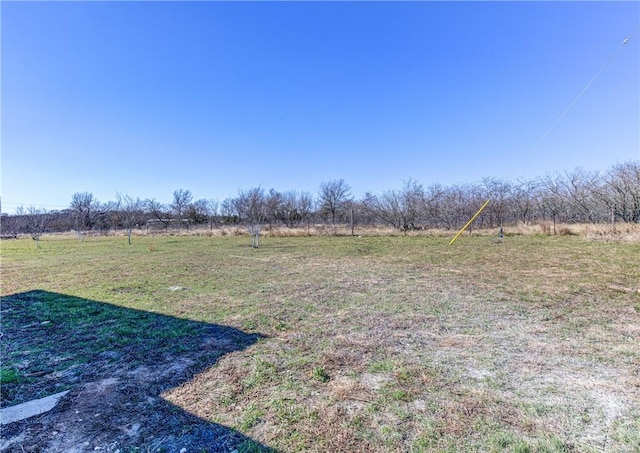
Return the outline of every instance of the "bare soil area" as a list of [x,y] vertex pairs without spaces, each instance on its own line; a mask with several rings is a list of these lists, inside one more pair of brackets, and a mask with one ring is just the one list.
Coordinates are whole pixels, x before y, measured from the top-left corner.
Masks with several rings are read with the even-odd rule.
[[[241,434],[224,426],[201,419],[162,399],[162,393],[190,379],[197,373],[213,365],[222,356],[247,347],[260,338],[232,328],[183,320],[156,314],[138,312],[91,301],[39,291],[3,298],[3,358],[20,356],[20,380],[2,385],[2,406],[6,407],[50,394],[60,389],[70,390],[51,411],[3,426],[0,450],[8,452],[70,452],[191,451],[226,452],[236,450],[243,445],[259,449],[259,445]],[[142,326],[143,331],[127,330],[127,324],[134,319]]]

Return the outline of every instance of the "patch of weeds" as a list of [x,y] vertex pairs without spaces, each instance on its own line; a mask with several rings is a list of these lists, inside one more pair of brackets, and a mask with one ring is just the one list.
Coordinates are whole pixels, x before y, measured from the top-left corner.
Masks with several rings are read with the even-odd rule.
[[299,422],[305,418],[305,410],[293,400],[289,399],[281,399],[276,401],[271,402],[271,408],[275,411],[277,416],[280,421],[288,425],[292,425]]
[[640,451],[640,417],[637,417],[631,421],[619,419],[615,419],[612,424],[610,430],[610,435],[611,439],[623,445],[629,446],[631,451]]
[[435,427],[431,420],[425,419],[421,419],[420,422],[419,434],[413,442],[410,451],[414,452],[431,451],[437,444],[441,436],[441,434]]
[[[287,451],[296,452],[305,452],[309,450],[307,438],[301,433],[297,431],[291,431],[281,438],[284,442],[281,444],[286,446]],[[269,450],[267,451],[275,453],[279,450],[273,449],[275,450]]]
[[383,405],[376,403],[378,402],[373,402],[375,403],[370,403],[366,405],[366,412],[370,414],[373,414],[381,412],[382,406]]
[[552,408],[549,405],[538,402],[535,402],[528,405],[525,410],[531,414],[537,417],[542,417],[552,412]]
[[402,440],[402,434],[392,427],[387,425],[383,425],[380,429],[380,434],[381,432],[383,442],[386,447],[392,447]]
[[280,385],[280,389],[287,391],[298,391],[300,386],[299,382],[294,377],[290,376],[286,376]]
[[406,390],[402,389],[395,389],[390,392],[389,395],[392,399],[396,401],[407,402],[411,401],[411,395]]
[[415,415],[411,409],[407,404],[401,404],[396,406],[393,410],[393,414],[401,424],[406,423],[410,423],[415,417]]
[[252,373],[242,382],[247,388],[251,388],[259,385],[264,384],[276,378],[277,372],[276,366],[273,363],[260,359],[259,358]]
[[359,430],[365,428],[365,419],[361,416],[360,415],[356,415],[349,421],[349,425],[355,429]]
[[534,443],[534,447],[533,451],[543,452],[558,453],[567,453],[574,452],[578,449],[571,443],[567,443],[556,437],[554,435],[553,437],[541,440]]
[[319,410],[314,409],[310,410],[306,408],[306,419],[310,422],[315,423],[313,422],[318,422],[320,419],[320,415],[318,411]]
[[314,379],[319,381],[323,383],[327,383],[330,379],[330,375],[321,367],[316,367],[312,372],[312,376]]
[[409,391],[403,388],[399,388],[395,383],[389,382],[382,387],[378,392],[378,399],[385,411],[391,411],[397,409],[397,403],[406,403],[410,402],[414,399]]
[[273,327],[274,330],[279,331],[285,331],[290,329],[292,327],[291,326],[282,320],[278,320],[280,319],[276,320],[275,321]]
[[21,379],[21,374],[12,368],[2,368],[0,371],[0,384],[18,383]]
[[394,367],[393,361],[389,359],[385,359],[376,361],[369,363],[368,367],[368,371],[372,373],[376,373],[389,372],[393,371]]
[[298,354],[300,355],[292,357],[291,358],[289,362],[288,361],[290,369],[299,369],[304,368],[308,365],[312,363],[314,360],[313,358],[307,355],[302,354]]
[[236,403],[236,399],[235,395],[228,393],[226,393],[219,398],[219,403],[224,407],[229,407],[235,404]]
[[405,368],[401,368],[403,369],[398,370],[393,374],[395,375],[396,379],[402,382],[408,382],[410,381],[412,377],[412,373],[408,370]]
[[270,327],[274,325],[272,318],[266,315],[259,313],[259,314],[252,316],[252,318],[247,320],[243,322],[243,330],[260,330],[266,327]]
[[256,321],[252,319],[248,319],[250,320],[244,320],[241,328],[246,331],[254,331],[257,329],[258,325]]
[[495,376],[483,376],[481,381],[490,389],[496,391],[502,391],[505,385],[504,383],[508,380],[505,376],[507,373],[497,372]]
[[244,410],[239,426],[240,430],[246,431],[257,425],[262,419],[265,413],[264,411],[253,404],[251,404]]
[[575,447],[562,441],[556,437],[540,438],[534,440],[521,437],[509,432],[501,431],[493,434],[490,438],[490,443],[494,446],[494,450],[501,451],[519,453],[532,453],[536,452],[545,453],[567,453],[575,451]]
[[501,431],[493,434],[490,438],[490,444],[495,447],[500,451],[524,451],[520,449],[526,447],[526,444],[512,433]]

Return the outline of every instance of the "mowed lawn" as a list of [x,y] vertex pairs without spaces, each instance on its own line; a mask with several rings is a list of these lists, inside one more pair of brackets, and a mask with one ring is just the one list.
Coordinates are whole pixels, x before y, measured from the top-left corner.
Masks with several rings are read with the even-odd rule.
[[[591,451],[640,452],[640,292],[640,244],[594,241],[578,236],[512,236],[499,243],[494,236],[463,236],[451,247],[448,237],[312,237],[266,238],[260,249],[250,249],[248,237],[134,237],[130,247],[124,237],[89,237],[82,243],[70,238],[43,237],[38,249],[30,238],[1,242],[2,296],[40,290],[207,323],[227,326],[263,336],[255,345],[228,354],[187,383],[163,393],[165,400],[199,417],[226,426],[279,451]],[[3,376],[20,383],[19,351],[3,345]]]

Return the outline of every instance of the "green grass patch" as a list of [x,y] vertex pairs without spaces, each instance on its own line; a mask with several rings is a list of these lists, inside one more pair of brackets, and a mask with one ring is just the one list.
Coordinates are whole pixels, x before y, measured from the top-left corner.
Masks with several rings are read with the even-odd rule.
[[0,385],[3,385],[19,383],[21,379],[20,373],[13,369],[9,368],[2,368],[0,371]]

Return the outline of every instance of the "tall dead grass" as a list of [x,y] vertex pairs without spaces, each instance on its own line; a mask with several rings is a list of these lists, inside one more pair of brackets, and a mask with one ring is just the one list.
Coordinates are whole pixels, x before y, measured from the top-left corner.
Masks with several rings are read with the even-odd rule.
[[[631,242],[635,243],[640,242],[640,225],[636,224],[619,223],[615,224],[572,224],[558,223],[555,227],[556,235],[560,235],[564,236],[571,235],[586,237],[587,239],[592,240],[611,242]],[[554,235],[554,228],[552,222],[539,222],[534,224],[529,224],[519,223],[514,227],[505,228],[506,233],[525,235]]]
[[[635,243],[640,243],[640,225],[623,223],[611,224],[574,224],[556,223],[555,228],[555,235],[562,236],[580,236],[595,241]],[[224,226],[211,229],[209,226],[199,226],[188,229],[180,228],[159,229],[151,228],[135,229],[132,233],[132,237],[162,237],[167,236],[188,237],[192,236],[202,237],[241,236],[248,234],[243,226]],[[265,227],[261,234],[266,238],[304,237],[317,236],[352,236],[352,229],[347,225],[337,225],[335,231],[332,225],[315,224],[291,228],[281,226]],[[452,236],[458,231],[441,228],[414,230],[404,232],[384,226],[357,226],[353,231],[353,236],[370,236],[447,237]],[[522,235],[527,236],[533,235],[554,236],[554,227],[552,222],[520,223],[503,228],[504,236]],[[103,236],[120,237],[126,237],[126,232],[122,230],[111,230],[106,232],[90,231],[85,233],[86,238]],[[464,233],[465,235],[482,236],[499,236],[499,228],[472,229]],[[43,236],[51,238],[67,238],[76,237],[75,231],[60,233],[50,233]],[[17,237],[27,237],[25,234]]]

